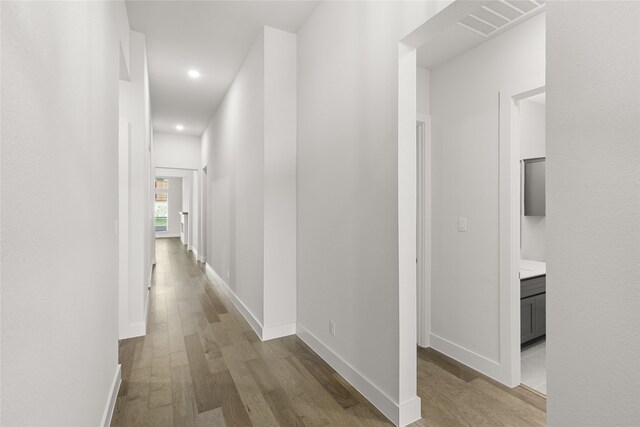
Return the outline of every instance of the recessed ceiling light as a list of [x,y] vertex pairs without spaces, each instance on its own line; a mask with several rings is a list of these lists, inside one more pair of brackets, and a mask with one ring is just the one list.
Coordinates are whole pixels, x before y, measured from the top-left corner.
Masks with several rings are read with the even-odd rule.
[[198,70],[192,69],[193,70],[189,70],[188,73],[189,77],[193,78],[194,79],[199,78],[201,74],[200,73]]
[[184,126],[182,124],[178,124],[177,126],[176,124],[176,128],[179,132],[180,131],[184,130]]

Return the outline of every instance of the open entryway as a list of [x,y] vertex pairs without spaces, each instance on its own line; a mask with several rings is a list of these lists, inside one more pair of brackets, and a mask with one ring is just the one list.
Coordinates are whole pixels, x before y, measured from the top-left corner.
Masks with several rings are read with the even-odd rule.
[[511,261],[519,266],[518,277],[512,281],[512,294],[520,296],[511,302],[512,323],[519,327],[519,339],[513,342],[512,358],[514,366],[520,365],[519,374],[521,384],[541,394],[546,394],[546,177],[545,168],[546,164],[545,113],[546,108],[545,87],[537,87],[502,100],[507,104],[505,108],[510,111],[511,131],[505,142],[510,143],[513,156],[511,176],[512,185],[511,202],[511,223],[519,245],[512,245]]
[[[546,50],[544,4],[532,2],[523,9],[500,3],[511,15],[507,18],[496,3],[455,2],[448,13],[439,14],[403,40],[409,45],[401,45],[400,74],[409,79],[408,62],[418,67],[412,76],[416,126],[415,173],[416,327],[417,344],[471,371],[492,378],[507,387],[519,387],[522,381],[533,391],[545,393],[541,359],[544,354],[545,294],[539,282],[544,280],[544,181],[539,172],[544,170],[544,97]],[[526,292],[520,293],[520,266],[531,271]],[[401,85],[400,122],[408,127],[402,116],[410,104],[402,104],[403,89]],[[423,378],[420,356],[426,350],[418,349],[418,385]],[[409,160],[409,152],[399,148],[400,164]],[[542,183],[542,196],[528,186]],[[400,202],[399,217],[408,219]],[[403,182],[405,170],[399,170],[399,183]]]

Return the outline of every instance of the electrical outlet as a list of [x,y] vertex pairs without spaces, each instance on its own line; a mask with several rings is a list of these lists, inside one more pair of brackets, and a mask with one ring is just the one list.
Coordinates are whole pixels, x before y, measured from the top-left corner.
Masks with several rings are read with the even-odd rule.
[[332,336],[335,336],[335,328],[336,326],[334,321],[330,321],[329,324],[329,331]]
[[467,218],[465,217],[459,217],[458,220],[458,231],[461,232],[467,232]]

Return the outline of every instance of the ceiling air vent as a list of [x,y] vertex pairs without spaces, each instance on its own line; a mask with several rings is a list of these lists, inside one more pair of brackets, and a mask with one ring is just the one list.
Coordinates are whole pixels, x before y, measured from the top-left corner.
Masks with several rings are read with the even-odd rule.
[[481,36],[488,37],[536,14],[542,10],[546,0],[495,0],[489,2],[474,12],[468,15],[457,23],[459,25]]

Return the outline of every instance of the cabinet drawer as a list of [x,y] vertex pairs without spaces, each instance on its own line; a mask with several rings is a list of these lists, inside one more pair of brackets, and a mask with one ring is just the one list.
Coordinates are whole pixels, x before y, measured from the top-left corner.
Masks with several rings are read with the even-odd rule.
[[521,299],[547,292],[546,291],[546,276],[540,276],[532,278],[521,280]]

